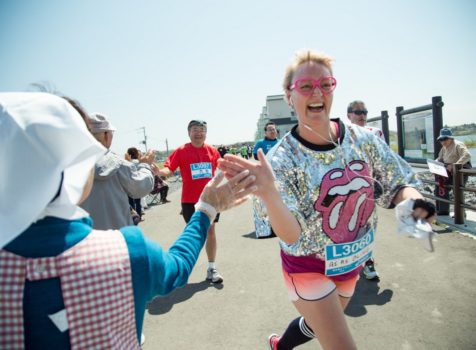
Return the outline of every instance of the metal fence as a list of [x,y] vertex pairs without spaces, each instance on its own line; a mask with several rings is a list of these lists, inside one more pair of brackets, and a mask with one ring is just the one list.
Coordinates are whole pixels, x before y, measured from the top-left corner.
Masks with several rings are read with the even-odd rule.
[[[422,193],[424,197],[449,204],[454,206],[454,224],[464,224],[465,220],[464,210],[466,209],[476,212],[476,206],[465,203],[465,192],[469,192],[476,193],[476,187],[465,187],[464,180],[464,176],[476,176],[476,168],[464,169],[461,164],[452,164],[453,181],[451,185],[446,185],[445,188],[453,190],[453,200],[449,200],[438,196],[426,193]],[[428,169],[427,164],[411,163],[409,164],[413,167],[418,168]],[[438,186],[438,182],[429,180],[422,179],[421,182],[437,186]]]

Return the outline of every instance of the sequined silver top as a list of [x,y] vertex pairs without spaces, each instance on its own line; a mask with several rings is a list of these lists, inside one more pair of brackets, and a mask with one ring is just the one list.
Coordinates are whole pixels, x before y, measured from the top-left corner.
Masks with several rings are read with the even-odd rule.
[[[393,207],[392,200],[400,189],[405,186],[415,187],[419,184],[411,168],[405,161],[392,151],[384,141],[365,129],[355,125],[346,125],[337,119],[340,125],[340,139],[336,145],[324,146],[314,145],[299,137],[294,128],[281,139],[278,144],[266,155],[275,173],[277,185],[284,203],[298,221],[302,230],[299,239],[291,245],[280,240],[281,249],[287,254],[294,256],[306,256],[313,255],[325,261],[325,246],[334,243],[352,242],[360,238],[371,228],[376,229],[377,219],[375,203],[386,208]],[[266,236],[270,229],[265,207],[261,201],[254,200],[254,219],[258,236]]]

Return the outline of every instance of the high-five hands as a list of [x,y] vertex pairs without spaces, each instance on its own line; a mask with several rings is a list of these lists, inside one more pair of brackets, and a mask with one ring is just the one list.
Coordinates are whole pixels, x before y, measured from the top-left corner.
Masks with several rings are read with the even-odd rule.
[[250,175],[249,170],[244,170],[229,178],[227,182],[221,184],[225,177],[224,172],[218,172],[214,177],[205,187],[200,197],[199,202],[195,205],[196,210],[203,211],[209,216],[211,221],[213,221],[217,212],[225,211],[246,201],[248,195],[256,191],[257,187],[254,183],[256,179],[255,175]]
[[273,191],[276,191],[275,178],[273,171],[262,150],[260,148],[257,153],[258,157],[258,162],[247,160],[240,157],[229,154],[226,154],[223,159],[219,159],[218,164],[219,169],[223,171],[228,179],[229,178],[244,170],[249,170],[250,175],[254,175],[256,178],[255,184],[257,188],[254,194],[260,197],[265,197]]

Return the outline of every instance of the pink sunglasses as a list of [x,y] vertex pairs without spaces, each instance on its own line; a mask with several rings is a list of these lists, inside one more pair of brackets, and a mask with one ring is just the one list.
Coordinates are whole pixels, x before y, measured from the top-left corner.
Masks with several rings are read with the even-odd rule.
[[310,78],[304,78],[300,79],[295,82],[290,86],[290,90],[295,90],[304,96],[311,96],[314,92],[317,87],[322,94],[323,95],[327,95],[331,94],[334,90],[336,86],[337,82],[335,78],[331,76],[326,76],[328,77],[323,77],[317,80]]

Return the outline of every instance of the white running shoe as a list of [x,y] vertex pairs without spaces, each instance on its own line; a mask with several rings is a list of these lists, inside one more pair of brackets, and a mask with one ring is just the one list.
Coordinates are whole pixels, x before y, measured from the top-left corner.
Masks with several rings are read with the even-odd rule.
[[363,270],[363,273],[366,279],[370,280],[377,279],[379,276],[375,268],[373,263],[365,266]]
[[209,268],[207,271],[207,275],[206,279],[211,281],[213,283],[221,283],[223,282],[223,278],[219,273],[216,268]]

